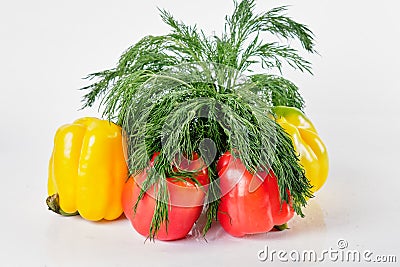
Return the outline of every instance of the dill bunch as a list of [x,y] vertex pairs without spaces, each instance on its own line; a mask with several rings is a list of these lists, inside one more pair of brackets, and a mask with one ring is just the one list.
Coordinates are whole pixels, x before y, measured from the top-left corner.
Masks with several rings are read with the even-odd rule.
[[[286,15],[287,6],[279,7],[257,14],[254,0],[243,0],[239,2],[235,1],[233,14],[225,18],[224,31],[218,36],[206,36],[202,30],[177,20],[168,11],[160,10],[162,20],[171,27],[171,33],[160,36],[146,36],[124,52],[115,68],[90,74],[87,78],[95,82],[81,89],[87,91],[83,98],[83,108],[92,106],[98,100],[104,117],[122,126],[128,139],[128,163],[131,174],[137,174],[148,166],[149,159],[154,152],[161,152],[143,184],[140,199],[153,184],[158,187],[156,205],[149,237],[154,238],[161,224],[168,221],[168,205],[169,193],[166,186],[166,177],[175,173],[170,164],[177,154],[191,155],[195,152],[199,153],[208,165],[210,182],[206,204],[207,222],[204,233],[210,228],[212,221],[216,219],[220,195],[216,167],[217,158],[227,151],[239,151],[234,155],[241,160],[249,171],[254,172],[272,168],[277,178],[282,200],[291,201],[297,214],[303,216],[302,209],[306,204],[306,199],[312,196],[310,190],[311,186],[300,165],[289,136],[276,122],[270,107],[277,105],[293,106],[303,110],[305,104],[296,85],[283,77],[270,74],[273,69],[281,70],[285,63],[303,72],[311,72],[311,63],[299,55],[296,49],[277,41],[265,42],[263,38],[265,34],[276,36],[278,40],[297,40],[305,51],[315,53],[313,34],[306,26],[295,21]],[[254,69],[261,66],[264,72],[255,74]]]

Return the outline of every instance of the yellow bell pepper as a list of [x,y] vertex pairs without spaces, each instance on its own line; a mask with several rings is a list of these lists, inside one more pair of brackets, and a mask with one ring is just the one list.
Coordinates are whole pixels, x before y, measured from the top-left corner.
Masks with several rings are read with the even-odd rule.
[[329,163],[327,150],[324,144],[311,121],[307,118],[303,112],[298,109],[293,107],[277,106],[273,110],[276,115],[277,122],[291,137],[295,150],[299,154],[300,163],[305,170],[305,174],[313,187],[311,192],[315,192],[320,189],[327,179],[329,167]]
[[118,218],[123,212],[121,200],[122,188],[128,176],[128,171],[125,154],[125,143],[122,136],[122,128],[108,121],[88,117],[79,119],[72,123],[62,126],[57,130],[54,140],[54,148],[49,162],[48,193],[47,203],[50,209],[62,215],[74,215],[79,213],[83,218],[93,221],[97,221],[102,219],[111,220]]

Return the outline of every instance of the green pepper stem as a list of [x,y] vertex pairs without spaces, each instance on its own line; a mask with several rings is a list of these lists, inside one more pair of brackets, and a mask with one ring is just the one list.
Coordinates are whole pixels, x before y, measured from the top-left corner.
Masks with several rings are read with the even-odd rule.
[[59,202],[59,196],[57,193],[47,197],[46,202],[47,205],[49,209],[50,210],[54,212],[63,216],[72,216],[79,215],[79,212],[77,211],[73,213],[67,213],[63,211],[60,207]]
[[287,223],[284,224],[280,225],[275,225],[274,228],[275,229],[279,231],[282,231],[290,228],[288,227]]

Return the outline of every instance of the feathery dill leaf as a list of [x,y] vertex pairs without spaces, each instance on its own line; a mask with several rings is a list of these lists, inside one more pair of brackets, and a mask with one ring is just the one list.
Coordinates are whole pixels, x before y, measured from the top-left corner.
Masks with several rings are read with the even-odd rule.
[[303,111],[305,103],[303,99],[299,92],[298,87],[288,80],[282,77],[274,75],[264,74],[253,74],[255,75],[248,76],[255,85],[251,90],[268,103],[272,106],[284,106],[295,107]]

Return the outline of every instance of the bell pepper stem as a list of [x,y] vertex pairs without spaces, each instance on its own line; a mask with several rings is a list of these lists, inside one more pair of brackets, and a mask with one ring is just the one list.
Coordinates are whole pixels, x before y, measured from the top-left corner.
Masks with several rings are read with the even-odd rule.
[[46,202],[47,205],[49,209],[50,210],[58,214],[65,216],[72,216],[79,215],[79,213],[78,211],[73,213],[67,213],[62,210],[59,205],[59,197],[57,193],[47,197]]
[[274,228],[275,229],[279,231],[282,231],[290,228],[288,227],[287,223],[284,224],[280,225],[275,225]]

